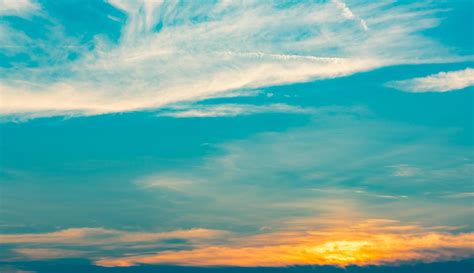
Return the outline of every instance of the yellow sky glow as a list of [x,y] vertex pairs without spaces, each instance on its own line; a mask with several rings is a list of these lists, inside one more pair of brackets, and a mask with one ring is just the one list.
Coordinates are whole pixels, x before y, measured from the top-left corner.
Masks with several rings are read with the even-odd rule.
[[244,267],[265,266],[320,265],[335,265],[339,266],[356,265],[374,265],[415,261],[429,261],[450,260],[468,257],[474,254],[473,248],[474,233],[460,233],[456,234],[414,226],[390,225],[369,222],[359,225],[331,230],[318,230],[274,232],[250,236],[243,236],[230,239],[230,243],[222,245],[201,245],[191,250],[171,251],[160,252],[152,255],[141,255],[118,258],[103,258],[96,261],[96,265],[107,266],[131,266],[137,264],[173,264],[191,266],[240,266]]

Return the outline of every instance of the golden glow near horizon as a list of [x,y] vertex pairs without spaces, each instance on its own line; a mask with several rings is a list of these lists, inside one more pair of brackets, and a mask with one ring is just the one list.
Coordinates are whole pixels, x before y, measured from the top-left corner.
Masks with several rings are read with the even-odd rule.
[[131,266],[137,264],[174,264],[192,266],[240,266],[244,267],[263,266],[318,265],[335,265],[339,266],[356,265],[375,265],[415,261],[427,261],[450,260],[468,257],[474,254],[473,247],[474,233],[464,233],[454,234],[411,226],[387,226],[381,227],[373,226],[365,230],[361,230],[367,225],[336,230],[279,232],[231,238],[229,244],[221,245],[201,245],[192,250],[170,251],[161,252],[151,255],[141,255],[118,258],[103,258],[96,261],[96,265],[107,266]]
[[[459,227],[440,226],[436,227],[424,227],[413,224],[404,224],[393,220],[379,219],[357,220],[353,219],[337,220],[320,220],[312,218],[291,219],[279,230],[274,231],[270,228],[262,229],[261,233],[252,235],[244,235],[221,230],[200,229],[180,230],[164,232],[145,232],[110,230],[98,228],[79,228],[62,230],[48,233],[26,234],[8,234],[0,235],[0,244],[16,245],[12,250],[27,260],[45,260],[59,258],[86,258],[92,260],[96,265],[108,267],[125,267],[140,264],[169,264],[189,266],[224,266],[257,267],[261,266],[276,267],[296,265],[333,265],[337,266],[360,265],[376,265],[423,261],[428,262],[463,259],[474,256],[474,233],[455,232]],[[162,251],[153,250],[150,246],[160,246],[163,239],[183,239],[191,249]],[[132,251],[125,254],[112,254],[114,249],[124,247]],[[105,254],[100,256],[91,255],[90,249]],[[89,251],[82,251],[85,246],[89,246]],[[48,247],[41,245],[47,243]]]

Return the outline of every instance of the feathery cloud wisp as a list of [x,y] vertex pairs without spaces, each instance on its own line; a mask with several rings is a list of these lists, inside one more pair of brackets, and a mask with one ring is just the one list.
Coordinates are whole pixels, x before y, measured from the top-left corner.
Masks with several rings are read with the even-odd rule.
[[192,105],[188,107],[184,106],[171,108],[163,111],[158,114],[160,116],[164,116],[180,118],[216,117],[232,117],[242,115],[249,115],[263,113],[281,113],[304,114],[310,114],[315,112],[314,109],[295,106],[284,104],[254,105],[246,104],[219,104],[215,105]]
[[[87,48],[78,41],[68,40],[68,47],[76,49],[78,58],[69,61],[67,54],[54,54],[55,58],[61,57],[54,66],[40,62],[36,68],[1,69],[2,83],[0,87],[2,99],[1,115],[31,117],[61,115],[88,115],[156,108],[178,102],[198,100],[245,88],[250,89],[274,85],[337,77],[392,64],[426,62],[435,58],[452,56],[443,47],[422,36],[421,31],[435,26],[439,23],[433,10],[420,10],[420,6],[362,3],[349,6],[339,1],[325,2],[307,2],[279,5],[260,1],[240,3],[223,1],[218,3],[134,1],[112,0],[108,2],[128,15],[117,45],[100,36],[93,40],[93,49]],[[12,46],[19,52],[34,57],[34,53],[23,47],[25,38],[35,41],[34,37],[26,37]],[[46,52],[58,50],[55,42],[41,50]],[[67,41],[66,37],[58,35],[55,39]]]
[[419,93],[426,92],[446,92],[453,91],[469,87],[474,85],[474,69],[470,68],[465,68],[467,69],[447,72],[442,72],[424,77],[410,79],[398,81],[394,81],[387,83],[387,86],[404,91],[409,92]]

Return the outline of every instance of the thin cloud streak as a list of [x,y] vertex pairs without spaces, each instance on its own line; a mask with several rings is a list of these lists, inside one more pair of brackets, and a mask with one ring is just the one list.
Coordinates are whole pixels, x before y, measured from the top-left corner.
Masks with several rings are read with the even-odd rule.
[[170,110],[165,110],[159,113],[158,116],[163,116],[179,118],[188,118],[211,117],[233,117],[243,115],[250,115],[264,113],[276,113],[299,114],[311,114],[315,113],[315,109],[310,108],[306,108],[284,104],[255,105],[243,104],[220,104],[216,105],[202,105],[180,106],[175,107]]
[[0,245],[13,244],[35,244],[52,243],[64,245],[99,245],[115,243],[149,242],[173,238],[180,238],[192,240],[199,240],[205,238],[213,238],[225,235],[223,231],[216,230],[202,229],[179,230],[168,232],[137,232],[114,230],[99,228],[71,228],[58,231],[47,233],[13,234],[0,234]]
[[424,77],[410,79],[398,81],[394,81],[387,83],[387,86],[393,88],[408,92],[418,93],[431,92],[446,92],[453,91],[466,88],[467,87],[474,86],[474,69],[470,68],[467,68],[463,70],[452,71],[446,72],[441,72]]

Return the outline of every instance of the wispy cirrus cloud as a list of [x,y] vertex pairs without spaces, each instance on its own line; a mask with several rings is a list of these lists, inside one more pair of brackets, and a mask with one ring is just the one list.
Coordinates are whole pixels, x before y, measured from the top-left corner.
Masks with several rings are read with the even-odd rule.
[[466,88],[467,87],[474,86],[474,69],[470,68],[465,68],[467,69],[454,71],[445,72],[441,72],[424,77],[415,78],[406,80],[394,81],[387,83],[387,86],[404,91],[409,92],[417,93],[430,92],[446,92],[453,91]]
[[[2,98],[1,115],[32,117],[62,115],[89,115],[157,108],[177,102],[199,100],[205,97],[217,96],[233,90],[258,88],[266,86],[337,77],[394,64],[428,62],[436,59],[454,57],[445,48],[421,35],[423,30],[435,27],[438,23],[437,10],[421,4],[395,5],[384,3],[353,2],[349,5],[339,1],[274,4],[270,2],[252,1],[243,3],[225,1],[214,3],[135,1],[125,1],[113,0],[108,3],[127,14],[118,43],[114,43],[99,35],[92,41],[93,47],[85,46],[78,41],[68,39],[68,47],[75,48],[78,58],[69,61],[67,54],[52,54],[61,60],[52,65],[45,62],[34,68],[2,69],[2,83],[0,87]],[[56,42],[51,44],[44,52],[57,50]],[[35,52],[23,51],[35,60]],[[21,49],[24,41],[20,39],[15,46]]]
[[368,31],[368,27],[366,21],[363,19],[358,18],[344,2],[337,0],[332,0],[332,1],[335,5],[339,7],[343,14],[347,19],[355,19],[359,21],[362,28],[366,31]]
[[239,104],[206,104],[204,105],[176,106],[176,107],[166,109],[158,113],[158,116],[164,116],[180,118],[218,117],[232,117],[242,115],[250,115],[262,113],[279,113],[302,114],[311,114],[315,113],[315,109],[289,105],[287,104],[273,104],[261,105]]

